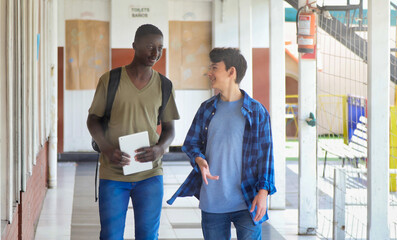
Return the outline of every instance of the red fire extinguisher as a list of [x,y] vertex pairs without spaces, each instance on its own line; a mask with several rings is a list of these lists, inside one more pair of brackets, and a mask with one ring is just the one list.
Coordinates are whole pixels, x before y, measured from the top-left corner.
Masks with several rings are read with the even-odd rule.
[[297,34],[298,52],[303,53],[313,53],[316,43],[316,14],[312,11],[306,6],[299,9],[297,15]]

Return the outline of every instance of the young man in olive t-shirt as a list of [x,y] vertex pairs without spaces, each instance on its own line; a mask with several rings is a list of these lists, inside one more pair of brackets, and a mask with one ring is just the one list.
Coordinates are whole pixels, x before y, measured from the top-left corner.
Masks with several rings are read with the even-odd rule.
[[[160,75],[152,67],[161,57],[163,45],[163,36],[161,31],[153,25],[146,24],[139,27],[136,32],[133,47],[135,54],[132,62],[121,69],[120,82],[115,96],[107,131],[103,131],[99,120],[105,113],[107,89],[109,81],[109,71],[100,78],[89,113],[87,124],[89,131],[101,150],[100,158],[99,209],[101,226],[100,239],[123,239],[126,214],[130,197],[133,204],[135,228],[135,239],[157,239],[163,195],[163,183],[161,158],[165,151],[171,143],[175,134],[173,121],[180,118],[175,103],[173,89],[161,118],[161,132],[160,136],[156,133],[158,110],[162,103]],[[138,149],[138,153],[133,160],[128,154],[119,151],[118,137],[148,130],[149,135],[150,147]],[[122,167],[128,165],[130,161],[153,162],[153,169],[129,175],[123,175]]]

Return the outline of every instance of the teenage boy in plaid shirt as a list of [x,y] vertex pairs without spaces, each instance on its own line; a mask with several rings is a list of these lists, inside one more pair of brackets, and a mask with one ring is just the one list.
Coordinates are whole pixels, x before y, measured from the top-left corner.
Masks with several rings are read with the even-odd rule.
[[238,239],[261,239],[261,223],[268,219],[267,210],[267,196],[277,192],[274,183],[273,146],[269,112],[260,103],[253,99],[245,92],[239,88],[239,84],[244,76],[247,68],[246,61],[238,49],[228,48],[215,48],[210,53],[211,64],[207,75],[211,82],[212,87],[220,93],[202,103],[193,121],[185,140],[182,150],[189,156],[193,170],[182,185],[167,203],[172,204],[177,197],[194,196],[200,200],[199,206],[202,211],[202,227],[204,238],[209,240],[231,239],[231,222],[233,222],[237,232]]

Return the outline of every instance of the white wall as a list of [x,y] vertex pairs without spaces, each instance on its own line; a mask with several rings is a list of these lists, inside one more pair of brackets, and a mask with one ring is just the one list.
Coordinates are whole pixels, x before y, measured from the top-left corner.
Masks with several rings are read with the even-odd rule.
[[[88,110],[91,104],[95,90],[64,90],[64,151],[91,151],[91,138],[86,125],[86,121],[88,114]],[[58,3],[58,46],[65,46],[65,20],[79,19],[90,20],[110,21],[110,4],[109,0],[60,0]]]
[[253,17],[252,26],[252,47],[255,48],[269,48],[269,0],[252,0],[252,19]]
[[209,0],[192,0],[188,1],[184,0],[169,0],[169,6],[168,11],[169,21],[212,21],[212,2]]
[[[176,135],[172,145],[177,146],[182,145],[196,112],[202,102],[211,97],[211,90],[176,90],[176,101],[179,113],[181,118],[175,123]],[[168,13],[169,21],[212,21],[212,5],[211,1],[201,1],[169,0]]]
[[296,23],[294,22],[285,22],[284,25],[284,37],[285,41],[290,41],[293,45],[297,44],[296,27]]
[[238,8],[239,3],[238,0],[228,0],[226,1],[214,1],[213,6],[213,19],[212,24],[213,36],[212,43],[213,47],[239,47],[239,21],[238,17],[239,13]]
[[[229,0],[224,2],[218,1],[214,1],[213,26],[213,47],[239,47],[239,27],[238,16],[239,12],[238,5],[238,0]],[[269,0],[252,0],[252,48],[269,48]]]
[[[164,0],[111,0],[111,15],[110,34],[111,48],[131,48],[136,30],[140,25],[148,23],[155,25],[163,32],[164,38],[163,43],[168,50],[168,1]],[[148,8],[150,12],[145,12],[148,17],[131,17],[132,8]]]
[[65,45],[65,5],[64,0],[58,0],[58,22],[57,31],[58,37],[57,35],[58,46],[61,47],[61,46],[64,47]]

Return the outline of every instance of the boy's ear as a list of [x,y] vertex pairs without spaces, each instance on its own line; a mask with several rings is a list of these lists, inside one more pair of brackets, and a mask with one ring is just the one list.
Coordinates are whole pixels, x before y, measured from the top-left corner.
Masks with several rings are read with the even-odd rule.
[[236,79],[237,75],[236,68],[232,66],[232,67],[229,68],[228,73],[229,71],[229,76],[233,78],[234,79]]

